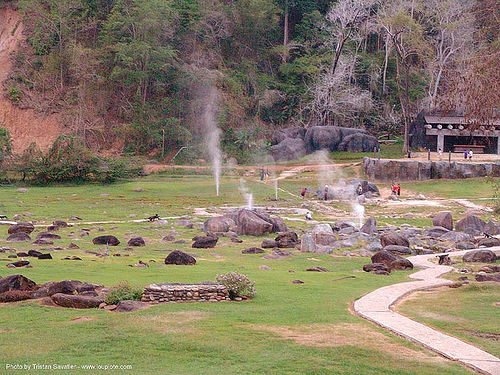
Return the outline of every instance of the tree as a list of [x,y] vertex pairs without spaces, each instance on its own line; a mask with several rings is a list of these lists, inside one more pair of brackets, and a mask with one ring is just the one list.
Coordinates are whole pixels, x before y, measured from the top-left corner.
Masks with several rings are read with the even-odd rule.
[[359,37],[359,32],[363,24],[371,14],[377,0],[338,0],[327,13],[326,18],[330,25],[331,30],[329,43],[335,46],[335,51],[330,70],[332,76],[335,72],[342,52],[348,40]]
[[469,0],[429,0],[424,3],[426,7],[424,11],[429,18],[428,22],[430,26],[430,30],[428,31],[431,36],[434,52],[434,58],[430,65],[431,80],[429,85],[428,94],[430,107],[433,108],[437,105],[437,99],[443,73],[454,61],[460,53],[472,53],[474,26],[471,11],[474,4]]
[[402,119],[404,130],[404,142],[403,151],[406,152],[409,146],[409,137],[408,132],[412,114],[412,104],[410,101],[410,72],[413,65],[426,60],[430,51],[425,39],[421,25],[416,22],[412,16],[415,10],[413,0],[410,7],[403,1],[394,2],[388,1],[379,12],[379,23],[383,29],[391,43],[396,53],[396,75],[397,91],[402,113]]

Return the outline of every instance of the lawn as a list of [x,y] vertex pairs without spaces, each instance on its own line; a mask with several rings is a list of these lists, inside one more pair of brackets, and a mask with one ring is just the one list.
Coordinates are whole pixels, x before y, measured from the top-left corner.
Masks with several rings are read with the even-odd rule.
[[[120,314],[99,310],[81,310],[47,307],[32,301],[0,306],[0,374],[34,373],[21,370],[7,370],[5,364],[20,364],[131,365],[133,370],[113,370],[106,373],[128,374],[471,374],[469,370],[389,333],[350,313],[349,307],[353,300],[381,286],[406,280],[408,273],[400,271],[386,277],[360,272],[362,265],[369,262],[369,258],[354,258],[294,252],[290,258],[282,260],[266,260],[260,255],[243,255],[240,250],[259,245],[263,238],[241,236],[243,244],[236,244],[223,237],[214,250],[190,249],[191,238],[201,232],[196,229],[188,229],[175,224],[176,219],[168,219],[168,224],[127,222],[156,213],[163,217],[190,216],[196,223],[204,220],[193,215],[193,208],[245,204],[241,192],[240,177],[225,176],[221,185],[221,197],[215,197],[212,179],[205,176],[161,176],[157,175],[107,186],[97,185],[27,187],[28,192],[19,192],[16,186],[2,187],[2,210],[11,218],[13,214],[29,212],[39,225],[48,225],[54,220],[80,216],[84,223],[58,231],[64,237],[55,244],[64,248],[72,241],[81,249],[53,251],[53,260],[32,260],[33,268],[13,270],[5,267],[7,253],[0,255],[0,277],[20,272],[37,283],[73,279],[113,286],[124,280],[139,287],[158,282],[199,282],[214,279],[217,274],[234,271],[246,274],[255,281],[258,294],[252,302],[163,304],[142,311]],[[274,188],[246,177],[246,188],[252,191],[256,203],[268,206],[301,207],[303,200],[288,194],[274,203]],[[168,251],[175,248],[197,255],[196,266],[166,266],[163,261]],[[122,242],[117,248],[102,249],[91,243],[91,238],[104,234],[115,234]],[[145,237],[147,246],[126,251],[126,241],[135,235]],[[172,229],[188,244],[165,243],[160,239]],[[279,185],[294,191],[301,184],[294,179],[284,180]],[[1,241],[0,245],[26,251],[36,245],[14,244]],[[311,266],[323,266],[333,271],[327,273],[305,272]],[[287,224],[298,232],[306,228],[304,223],[288,220]],[[80,374],[99,373],[80,368],[65,373]],[[140,260],[150,264],[148,268],[128,267]],[[84,261],[61,260],[68,255],[79,255]],[[89,237],[80,237],[80,227],[91,229]],[[91,221],[120,221],[107,224],[85,224]],[[111,256],[99,257],[86,251],[103,252]],[[272,270],[261,270],[259,265],[268,265]],[[311,182],[318,178],[311,175],[304,180]],[[2,238],[6,238],[7,226],[3,226]],[[301,279],[305,284],[292,284],[295,279]]]

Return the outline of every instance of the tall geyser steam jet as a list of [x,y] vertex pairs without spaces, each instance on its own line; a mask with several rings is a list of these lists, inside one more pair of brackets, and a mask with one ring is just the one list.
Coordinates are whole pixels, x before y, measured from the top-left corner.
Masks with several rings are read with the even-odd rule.
[[218,97],[216,86],[212,85],[206,90],[207,94],[204,98],[204,103],[202,119],[203,123],[203,127],[206,137],[205,141],[208,153],[210,158],[216,186],[216,195],[219,196],[220,179],[222,163],[222,153],[220,147],[220,143],[221,131],[217,125]]

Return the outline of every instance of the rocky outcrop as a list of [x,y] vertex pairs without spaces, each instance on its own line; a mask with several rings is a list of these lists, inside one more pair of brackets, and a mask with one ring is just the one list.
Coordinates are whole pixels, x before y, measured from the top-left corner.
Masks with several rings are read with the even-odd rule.
[[306,154],[306,145],[303,139],[299,138],[286,138],[278,144],[271,146],[271,154],[273,158],[276,162],[283,161],[288,161],[303,158]]
[[445,178],[448,179],[460,179],[491,176],[494,177],[500,177],[500,162],[478,162],[472,163],[460,162],[434,161],[399,160],[381,159],[381,160],[365,157],[363,162],[365,173],[372,179],[383,181],[415,181]]
[[298,237],[296,233],[291,231],[289,232],[280,233],[275,239],[277,247],[282,248],[293,248],[297,245],[299,241]]
[[263,249],[255,247],[250,247],[252,248],[249,248],[242,250],[242,254],[258,254],[265,253],[265,251]]
[[372,217],[370,217],[361,228],[360,231],[360,232],[365,233],[371,235],[377,233],[376,223],[376,219]]
[[370,152],[378,147],[378,140],[374,137],[369,135],[362,129],[349,128],[334,126],[314,126],[307,129],[301,128],[290,128],[277,130],[273,135],[271,152],[275,161],[286,161],[296,159],[319,150],[326,149],[331,151]]
[[232,219],[236,225],[238,235],[245,235],[260,236],[272,233],[283,232],[287,231],[288,229],[281,218],[277,217],[273,217],[262,211],[254,209],[241,209],[228,213],[225,217]]

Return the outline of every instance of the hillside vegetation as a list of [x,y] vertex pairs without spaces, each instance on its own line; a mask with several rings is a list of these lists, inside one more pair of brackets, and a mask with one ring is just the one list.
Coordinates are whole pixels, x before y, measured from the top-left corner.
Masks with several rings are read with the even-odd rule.
[[28,0],[12,1],[0,0],[0,6],[18,8],[23,15],[24,41],[14,57],[13,68],[4,84],[5,94],[17,106],[45,113],[58,113],[67,133],[78,137],[88,147],[101,152],[112,150],[118,153],[170,157],[181,147],[190,144],[190,148],[182,154],[186,158],[200,158],[204,137],[204,116],[209,96],[215,96],[216,122],[223,131],[221,141],[225,154],[244,162],[266,152],[270,133],[277,127],[295,125],[341,125],[361,127],[376,135],[383,133],[405,134],[409,123],[420,109],[438,107],[465,110],[470,119],[488,118],[499,104],[499,4],[494,0],[416,0],[412,1],[338,0]]

